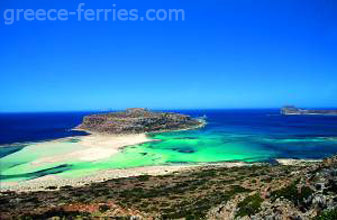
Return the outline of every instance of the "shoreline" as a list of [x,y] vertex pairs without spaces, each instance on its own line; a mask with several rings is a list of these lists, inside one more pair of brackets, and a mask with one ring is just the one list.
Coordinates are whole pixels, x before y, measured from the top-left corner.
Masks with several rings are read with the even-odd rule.
[[[114,168],[103,170],[99,170],[94,174],[90,174],[86,176],[76,177],[64,177],[51,174],[30,180],[15,181],[1,182],[0,188],[0,192],[13,191],[19,192],[32,191],[41,191],[50,190],[48,187],[58,188],[69,185],[76,187],[97,182],[103,182],[110,179],[123,178],[145,175],[164,175],[176,172],[183,172],[205,167],[237,167],[268,164],[269,163],[256,162],[224,161],[224,162],[185,164],[181,164],[177,165],[173,164],[149,166],[122,168]],[[126,147],[159,140],[149,138],[147,133],[122,135],[116,135],[96,133],[80,129],[88,133],[86,136],[76,136],[63,138],[47,141],[52,143],[65,141],[73,139],[78,139],[77,144],[81,145],[81,149],[77,149],[67,154],[55,155],[34,160],[30,164],[37,166],[63,161],[66,161],[74,158],[78,161],[95,161],[111,157],[119,152]],[[323,160],[303,159],[281,158],[274,158],[278,165],[293,166],[304,166],[309,164],[321,162]],[[205,126],[205,123],[198,128]],[[160,132],[164,133],[165,131]]]
[[[106,159],[120,152],[120,150],[128,146],[140,144],[153,141],[144,134],[130,135],[105,135],[92,133],[86,136],[78,136],[47,141],[47,143],[61,143],[74,138],[78,139],[77,148],[72,151],[68,152],[64,154],[59,154],[40,158],[30,162],[30,164],[37,166],[45,165],[53,163],[57,163],[70,161],[83,162],[93,162],[99,160]],[[48,150],[52,151],[59,146],[50,146]],[[44,148],[42,142],[37,145]]]
[[91,174],[86,176],[70,178],[68,177],[65,178],[60,176],[52,175],[52,174],[41,177],[35,179],[22,181],[12,182],[5,182],[1,183],[0,189],[0,193],[4,193],[10,191],[21,192],[50,191],[57,190],[61,187],[67,186],[78,187],[83,186],[88,184],[104,182],[109,180],[122,178],[126,178],[147,175],[158,176],[163,175],[167,175],[176,173],[189,172],[197,169],[209,167],[239,167],[256,165],[261,163],[230,162],[223,162],[221,163],[206,163],[198,164],[176,165],[169,165],[147,166],[139,167],[123,168],[102,170],[98,171],[94,174]]
[[319,163],[323,161],[323,159],[301,159],[283,158],[276,158],[275,160],[279,165],[290,166],[304,166],[308,164]]
[[[33,153],[37,151],[41,152],[46,151],[46,147],[51,152],[56,152],[46,156],[35,158],[27,162],[27,166],[35,168],[38,167],[44,167],[52,165],[50,164],[60,163],[65,164],[69,161],[78,162],[93,162],[106,159],[112,157],[117,154],[126,147],[140,144],[157,140],[150,139],[146,134],[110,135],[100,134],[90,132],[85,136],[75,136],[44,141],[36,142],[38,143],[27,143],[26,152]],[[58,185],[59,180],[65,183],[59,185],[66,185],[71,184],[77,185],[82,182],[83,182],[82,177],[66,178],[51,174],[47,175],[30,180],[9,180],[4,182],[0,181],[0,190],[1,192],[9,190],[20,191],[31,191],[27,188],[33,188],[39,191],[40,186],[51,185]],[[117,172],[117,175],[110,174],[106,176],[103,169],[103,173],[97,172],[89,176],[83,176],[86,181],[91,182],[100,181],[99,175],[102,175],[108,177],[121,177],[129,174]],[[72,140],[73,139],[78,139],[74,148],[70,145],[66,152],[58,152],[59,147],[64,145],[65,142]],[[130,175],[136,175],[137,173],[131,171]]]
[[[63,177],[52,174],[30,180],[11,182],[2,182],[0,188],[0,194],[5,193],[10,191],[21,192],[50,191],[59,190],[61,187],[70,186],[75,188],[94,183],[99,183],[114,179],[124,178],[128,178],[146,175],[158,176],[178,173],[189,172],[204,168],[211,168],[224,167],[228,168],[237,167],[258,166],[271,165],[271,164],[259,162],[253,162],[227,161],[229,162],[209,163],[190,164],[182,165],[176,165],[170,164],[166,165],[148,166],[125,168],[120,168],[101,170],[86,176],[70,178],[68,177]],[[315,160],[309,159],[287,159],[284,158],[280,159],[274,159],[279,163],[275,166],[306,166],[312,164],[319,163],[323,161],[319,159]]]

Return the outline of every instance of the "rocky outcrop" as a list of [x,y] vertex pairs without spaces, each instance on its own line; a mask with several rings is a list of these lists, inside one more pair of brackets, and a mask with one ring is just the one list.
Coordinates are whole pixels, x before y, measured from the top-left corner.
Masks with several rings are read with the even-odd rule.
[[[337,156],[324,159],[322,163],[318,164],[308,164],[297,171],[294,171],[288,174],[283,178],[282,183],[271,181],[255,191],[247,195],[242,194],[233,198],[232,199],[210,211],[208,219],[280,219],[296,219],[300,220],[313,219],[337,219]],[[264,189],[268,189],[269,193],[266,194]],[[240,215],[241,212],[245,215]]]
[[122,112],[114,112],[103,114],[97,114],[91,115],[84,117],[83,122],[75,129],[87,130],[85,131],[113,134],[130,134],[135,133],[156,132],[185,129],[190,129],[199,127],[203,125],[204,121],[200,119],[193,118],[188,115],[180,114],[176,113],[160,112],[153,112],[143,108],[130,108]]

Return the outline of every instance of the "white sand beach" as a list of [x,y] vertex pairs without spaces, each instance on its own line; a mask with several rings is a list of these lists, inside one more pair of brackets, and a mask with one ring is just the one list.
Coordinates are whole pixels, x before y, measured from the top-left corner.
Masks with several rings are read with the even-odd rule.
[[[78,161],[94,161],[103,159],[108,158],[118,153],[120,149],[127,146],[139,144],[151,141],[153,141],[144,134],[117,135],[91,134],[87,136],[79,137],[79,141],[77,144],[80,148],[68,153],[46,157],[34,161],[31,163],[38,166],[40,165],[50,163],[54,163],[76,159]],[[48,150],[53,150],[49,148]]]
[[305,166],[309,163],[319,163],[323,161],[320,159],[296,159],[284,158],[280,158],[275,160],[277,161],[277,162],[282,165],[289,166]]

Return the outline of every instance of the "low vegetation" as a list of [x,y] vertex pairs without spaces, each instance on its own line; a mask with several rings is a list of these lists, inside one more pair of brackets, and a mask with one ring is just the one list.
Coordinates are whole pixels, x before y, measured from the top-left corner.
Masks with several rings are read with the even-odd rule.
[[259,194],[256,193],[256,194],[246,197],[244,200],[239,203],[237,207],[238,209],[237,214],[236,212],[236,217],[251,216],[255,214],[260,211],[261,205],[261,204],[263,201]]
[[[216,166],[194,168],[194,170],[161,176],[143,176],[115,179],[100,183],[95,183],[77,188],[66,186],[54,191],[22,193],[8,192],[1,193],[0,204],[1,219],[48,219],[54,217],[61,219],[90,219],[94,218],[119,219],[128,219],[137,217],[141,219],[188,219],[225,218],[231,219],[250,218],[260,219],[271,218],[287,218],[293,216],[299,216],[303,219],[336,219],[336,193],[333,189],[337,182],[333,174],[337,171],[335,163],[328,165],[288,166],[271,165],[238,167],[229,168]],[[317,217],[310,213],[318,213]],[[323,187],[317,187],[320,183]],[[321,201],[318,205],[316,201]]]

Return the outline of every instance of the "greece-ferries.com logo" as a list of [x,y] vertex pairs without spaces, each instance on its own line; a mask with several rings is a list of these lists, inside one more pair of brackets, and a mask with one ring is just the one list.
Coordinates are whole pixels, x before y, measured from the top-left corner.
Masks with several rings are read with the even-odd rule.
[[28,21],[32,22],[37,21],[41,22],[46,21],[64,21],[75,20],[80,22],[85,21],[93,22],[94,21],[98,22],[103,21],[107,22],[110,21],[116,22],[117,21],[172,21],[174,22],[185,21],[185,9],[149,9],[142,11],[138,9],[134,8],[132,9],[118,8],[116,4],[112,4],[111,8],[98,9],[86,8],[84,3],[79,3],[74,10],[62,9],[50,8],[52,9],[5,9],[3,12],[3,23],[6,25],[11,25],[18,22],[23,21]]

